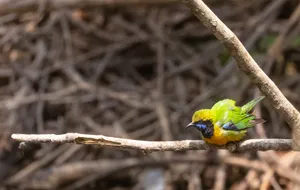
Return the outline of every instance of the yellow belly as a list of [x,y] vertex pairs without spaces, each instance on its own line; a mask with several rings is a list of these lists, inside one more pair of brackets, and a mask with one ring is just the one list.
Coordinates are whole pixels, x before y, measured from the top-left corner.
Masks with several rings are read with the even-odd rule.
[[246,133],[246,130],[240,131],[233,131],[225,130],[217,126],[214,126],[214,134],[212,137],[208,138],[203,138],[204,141],[210,144],[223,145],[227,144],[229,142],[237,142],[242,140]]

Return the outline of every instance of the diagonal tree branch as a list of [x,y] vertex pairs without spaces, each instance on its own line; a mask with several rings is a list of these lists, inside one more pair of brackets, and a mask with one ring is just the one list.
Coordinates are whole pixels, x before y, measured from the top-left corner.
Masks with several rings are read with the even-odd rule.
[[300,141],[300,114],[294,106],[289,102],[276,85],[264,72],[254,60],[240,41],[232,31],[216,16],[202,0],[181,0],[181,2],[187,6],[192,12],[206,27],[210,29],[213,33],[222,43],[229,51],[236,61],[237,66],[242,70],[270,101],[275,109],[281,114],[289,125],[293,128],[294,132],[293,140],[299,147],[300,143],[296,141]]
[[174,151],[197,150],[206,150],[214,147],[218,148],[227,149],[231,151],[265,151],[270,150],[285,151],[292,150],[292,140],[288,139],[253,139],[234,144],[234,143],[223,146],[211,146],[207,144],[201,140],[194,140],[172,141],[147,141],[127,139],[121,138],[111,137],[100,135],[93,135],[73,133],[68,133],[59,135],[51,134],[13,134],[12,137],[15,140],[23,142],[34,143],[70,143],[92,145],[97,145],[105,147],[127,148],[132,149],[142,150],[147,152],[156,151]]

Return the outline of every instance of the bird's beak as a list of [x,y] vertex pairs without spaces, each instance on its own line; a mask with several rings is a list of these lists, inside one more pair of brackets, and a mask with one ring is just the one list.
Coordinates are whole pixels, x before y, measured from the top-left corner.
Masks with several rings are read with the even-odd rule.
[[189,128],[190,127],[194,127],[194,123],[192,122],[186,126],[185,129]]

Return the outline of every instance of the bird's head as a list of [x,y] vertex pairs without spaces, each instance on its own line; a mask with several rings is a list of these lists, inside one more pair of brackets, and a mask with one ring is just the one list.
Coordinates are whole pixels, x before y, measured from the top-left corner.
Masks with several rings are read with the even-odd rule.
[[194,127],[200,131],[205,138],[211,138],[209,137],[213,136],[214,128],[214,116],[213,112],[209,109],[201,109],[203,110],[196,111],[193,116],[192,118],[192,122],[186,126],[186,128],[193,127]]

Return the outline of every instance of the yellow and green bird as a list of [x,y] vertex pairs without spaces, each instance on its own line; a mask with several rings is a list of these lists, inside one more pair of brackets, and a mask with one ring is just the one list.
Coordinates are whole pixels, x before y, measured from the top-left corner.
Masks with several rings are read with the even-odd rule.
[[253,113],[249,113],[257,103],[261,101],[265,96],[261,96],[252,100],[243,106],[239,107],[235,105],[237,103],[233,100],[229,99],[225,99],[220,101],[213,105],[212,109],[202,109],[195,112],[192,118],[192,122],[185,128],[194,127],[200,131],[204,141],[210,144],[220,145],[224,145],[230,142],[237,142],[242,140],[246,133],[248,128],[252,127],[259,123],[263,123],[265,120],[258,118],[257,119]]

